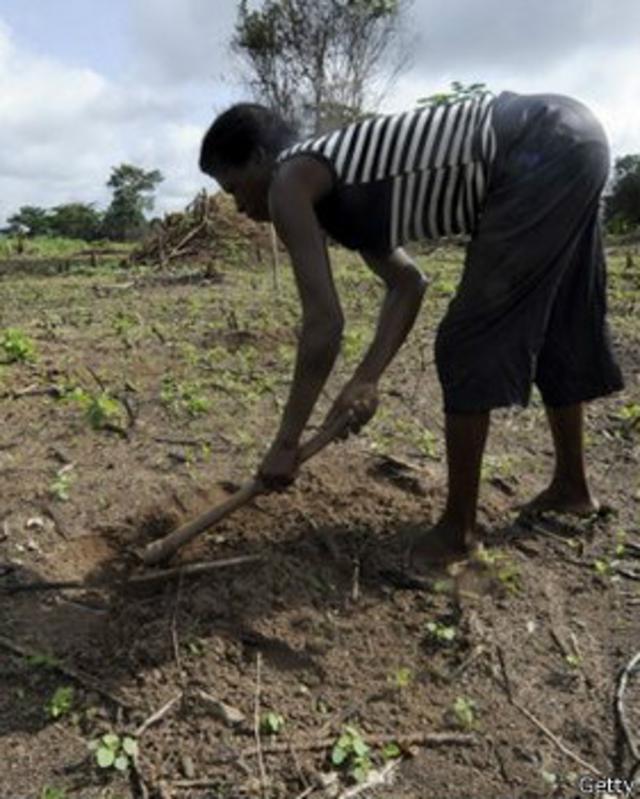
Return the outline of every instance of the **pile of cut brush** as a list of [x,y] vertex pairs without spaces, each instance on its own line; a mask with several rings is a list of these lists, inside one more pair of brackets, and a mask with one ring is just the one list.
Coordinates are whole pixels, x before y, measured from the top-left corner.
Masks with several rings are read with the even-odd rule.
[[202,190],[183,212],[169,213],[161,220],[153,221],[149,235],[131,252],[130,261],[135,264],[157,265],[163,268],[173,264],[187,261],[205,263],[208,270],[215,271],[215,262],[232,258],[253,258],[261,261],[270,256],[272,246],[269,227],[252,221],[237,212],[232,201],[221,194],[210,196]]

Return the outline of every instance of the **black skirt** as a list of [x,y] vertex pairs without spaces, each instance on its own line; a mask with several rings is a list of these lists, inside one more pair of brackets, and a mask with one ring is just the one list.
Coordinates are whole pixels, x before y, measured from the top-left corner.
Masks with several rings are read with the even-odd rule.
[[606,315],[606,271],[600,224],[600,197],[609,173],[609,148],[603,128],[587,108],[570,98],[551,95],[518,95],[505,92],[497,98],[493,115],[498,147],[485,204],[468,250],[460,285],[439,328],[436,343],[436,360],[447,413],[477,412],[515,404],[528,405],[532,384],[537,384],[546,405],[568,405],[605,395],[624,387],[611,347]]

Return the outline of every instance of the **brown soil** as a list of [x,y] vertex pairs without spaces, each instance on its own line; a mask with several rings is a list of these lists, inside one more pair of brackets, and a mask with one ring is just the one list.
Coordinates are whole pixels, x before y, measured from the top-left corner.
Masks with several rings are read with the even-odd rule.
[[[3,312],[2,326],[23,325],[36,338],[41,355],[36,364],[7,366],[0,387],[0,587],[23,586],[35,580],[114,580],[113,590],[2,593],[0,647],[0,798],[40,799],[55,786],[67,797],[291,798],[347,796],[352,776],[331,764],[331,750],[345,724],[354,726],[370,744],[372,768],[381,769],[383,742],[395,740],[401,754],[388,785],[360,794],[381,799],[523,799],[588,796],[577,787],[580,777],[628,778],[635,764],[617,722],[614,699],[621,670],[639,648],[640,500],[638,433],[620,420],[619,408],[639,400],[640,338],[628,333],[618,341],[628,383],[625,393],[591,405],[588,416],[589,456],[596,494],[608,507],[586,520],[559,516],[521,519],[516,508],[543,488],[551,469],[551,452],[541,407],[495,414],[482,491],[480,522],[488,555],[423,582],[407,579],[401,567],[410,536],[435,520],[442,505],[445,477],[434,366],[415,353],[429,351],[436,319],[430,315],[419,327],[384,387],[390,423],[409,418],[436,430],[437,452],[427,457],[401,436],[374,440],[366,435],[328,449],[303,468],[297,483],[286,493],[261,497],[186,548],[171,564],[259,554],[262,562],[132,589],[116,584],[122,575],[143,573],[135,554],[147,542],[227,496],[219,481],[244,481],[274,428],[278,410],[269,391],[247,409],[226,385],[208,416],[173,415],[159,399],[162,376],[188,369],[177,341],[241,352],[249,344],[268,370],[293,339],[275,318],[267,336],[243,320],[227,331],[184,326],[194,287],[139,284],[122,296],[94,288],[115,281],[110,277],[59,278],[13,284],[15,310]],[[139,736],[139,767],[123,776],[97,768],[86,743],[109,731],[131,732],[174,697],[180,698]],[[74,404],[54,398],[66,379],[88,388],[102,381],[131,411],[105,430],[91,431]],[[243,277],[229,272],[222,283],[197,289],[203,307],[222,312]],[[285,725],[276,735],[262,731],[263,772],[256,754],[255,710],[281,715]],[[57,687],[74,687],[72,711],[54,720],[44,709]],[[640,684],[632,676],[624,698],[630,726],[640,740]],[[114,336],[111,320],[117,311],[144,319],[144,329]],[[63,467],[73,465],[68,502],[51,495],[51,483]],[[225,719],[213,698],[242,712],[237,724]],[[436,745],[419,737],[431,733],[463,735]],[[54,656],[62,667],[27,659],[19,652]],[[453,640],[439,640],[433,630],[455,629]],[[284,397],[286,373],[277,392]]]

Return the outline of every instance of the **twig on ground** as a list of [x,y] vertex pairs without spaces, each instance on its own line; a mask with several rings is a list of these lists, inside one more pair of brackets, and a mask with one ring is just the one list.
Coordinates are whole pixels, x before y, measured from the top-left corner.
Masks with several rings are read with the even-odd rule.
[[266,797],[267,779],[263,756],[260,729],[260,705],[261,683],[261,677],[262,655],[258,651],[256,661],[256,681],[254,711],[254,734],[256,742],[256,751],[258,762],[260,776],[261,792],[264,798]]
[[179,607],[180,597],[182,587],[183,575],[182,570],[179,575],[179,576],[171,622],[171,635],[173,651],[179,676],[181,681],[183,680],[183,675],[179,647],[177,628],[177,616]]
[[586,769],[592,774],[599,777],[601,773],[595,767],[567,748],[565,744],[528,710],[516,700],[514,694],[502,648],[498,646],[497,651],[504,682],[504,687],[511,704],[528,719],[550,740],[568,757]]
[[388,763],[379,771],[373,773],[362,783],[347,789],[340,794],[338,799],[352,799],[365,793],[371,789],[386,785],[392,773],[399,768],[400,762],[396,760]]
[[180,692],[159,709],[150,716],[134,731],[133,735],[137,738],[141,737],[148,728],[162,719],[173,707],[176,703],[182,699],[183,693]]
[[615,573],[627,579],[640,582],[640,572],[631,571],[623,568],[616,568]]
[[615,705],[617,715],[620,726],[624,734],[629,750],[635,760],[636,767],[640,764],[640,744],[635,741],[627,716],[624,701],[624,696],[628,683],[629,679],[636,671],[640,669],[640,652],[637,652],[631,659],[621,673],[618,683]]
[[352,600],[355,604],[359,601],[360,593],[360,560],[358,556],[355,556],[354,561],[354,566],[352,586]]
[[313,792],[317,790],[317,786],[311,785],[306,788],[299,794],[294,799],[307,799]]
[[127,579],[89,582],[79,581],[41,581],[20,585],[11,585],[0,588],[0,592],[5,591],[9,593],[74,589],[85,590],[115,589],[120,590],[125,589],[130,586],[137,586],[181,576],[193,576],[233,566],[261,561],[264,556],[258,555],[241,556],[214,561],[188,564],[169,569],[154,571],[148,574],[137,575]]
[[[99,694],[116,705],[126,709],[131,709],[135,707],[126,699],[105,689],[100,681],[60,662],[56,659],[52,659],[49,666],[79,683],[89,691]],[[34,658],[41,654],[9,639],[4,636],[0,636],[0,646],[24,658]]]
[[[376,746],[383,746],[390,743],[397,743],[402,746],[408,747],[413,746],[444,746],[449,745],[472,746],[477,743],[477,738],[471,734],[457,733],[426,733],[419,732],[403,734],[366,736],[367,743]],[[331,748],[335,743],[335,738],[325,738],[299,742],[295,745],[294,749],[299,752],[306,751],[315,751]],[[277,743],[267,746],[262,746],[261,750],[262,754],[275,754],[288,752],[290,744]],[[240,753],[243,758],[257,755],[257,748],[250,748]]]

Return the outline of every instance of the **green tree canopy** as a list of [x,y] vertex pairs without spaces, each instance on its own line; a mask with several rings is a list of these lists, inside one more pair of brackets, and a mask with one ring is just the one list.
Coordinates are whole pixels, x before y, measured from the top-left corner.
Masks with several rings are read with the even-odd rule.
[[143,233],[147,225],[144,212],[152,209],[154,204],[153,193],[156,186],[165,179],[159,170],[148,171],[133,165],[124,163],[113,168],[107,186],[113,190],[113,198],[105,214],[103,222],[103,231],[106,237],[116,240],[128,240],[137,238]]
[[21,207],[18,211],[8,218],[8,232],[12,233],[16,233],[22,228],[26,228],[28,236],[37,236],[50,235],[51,230],[49,213],[47,209],[35,206],[27,205]]
[[53,208],[49,213],[49,222],[51,231],[54,235],[91,241],[100,238],[103,215],[93,207],[93,204],[75,203],[68,203]]
[[[247,0],[241,0],[232,46],[244,59],[249,69],[249,84],[257,97],[299,124],[305,132],[317,133],[356,119],[365,113],[367,104],[372,102],[372,88],[384,70],[390,78],[406,63],[406,56],[398,46],[401,12],[412,0],[264,0],[260,9],[249,9]],[[394,46],[397,57],[390,63]]]
[[640,227],[640,154],[631,154],[617,158],[614,165],[614,173],[610,188],[605,201],[605,214],[608,229],[613,232],[623,233]]

